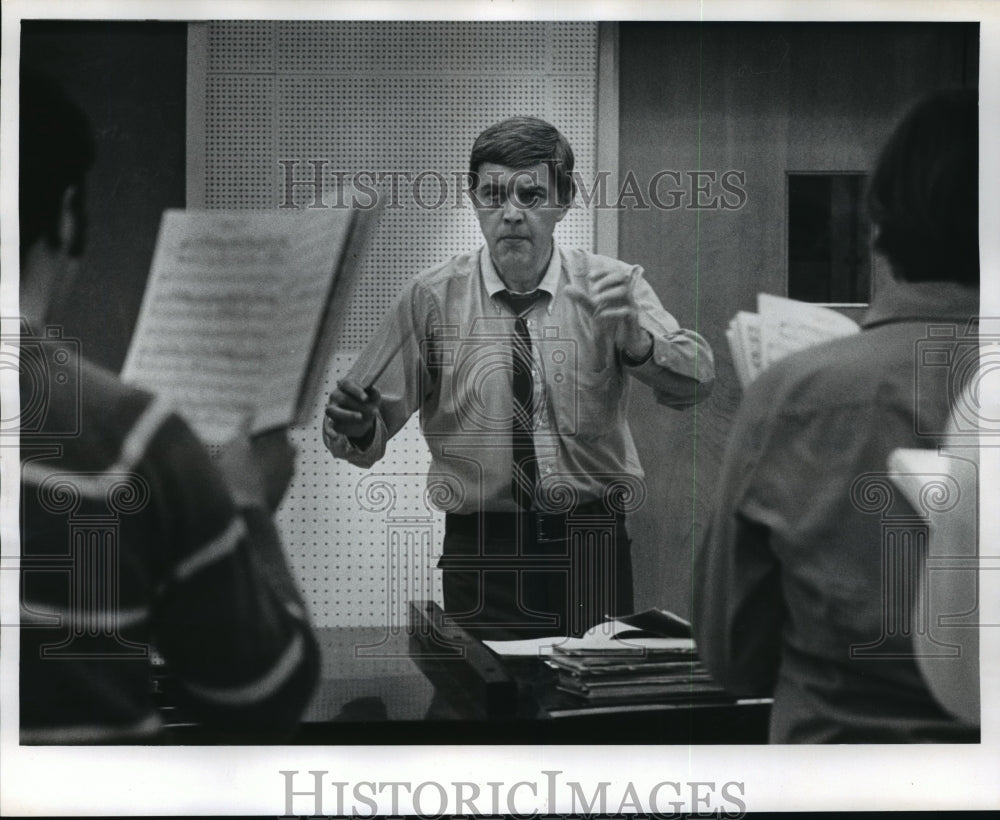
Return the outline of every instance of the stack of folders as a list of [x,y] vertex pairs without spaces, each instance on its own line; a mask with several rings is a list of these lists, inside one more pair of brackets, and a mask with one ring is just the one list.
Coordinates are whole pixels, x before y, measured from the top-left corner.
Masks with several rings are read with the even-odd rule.
[[638,650],[634,653],[603,657],[588,650],[582,655],[577,654],[578,650],[562,650],[556,647],[548,662],[558,671],[558,689],[577,696],[594,705],[628,702],[683,702],[705,698],[718,698],[724,696],[723,690],[713,682],[693,653],[685,657],[677,653]]
[[699,661],[688,624],[676,616],[663,610],[648,610],[644,612],[605,623],[611,633],[604,645],[574,646],[570,643],[554,645],[547,662],[557,671],[557,685],[560,690],[583,699],[590,705],[609,705],[618,703],[683,702],[726,697],[722,689],[713,682]]

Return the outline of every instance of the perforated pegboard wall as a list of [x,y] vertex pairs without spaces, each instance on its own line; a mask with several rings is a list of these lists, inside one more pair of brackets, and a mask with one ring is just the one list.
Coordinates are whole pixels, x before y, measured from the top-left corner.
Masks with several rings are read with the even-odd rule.
[[[205,107],[205,206],[212,208],[273,208],[288,200],[300,205],[315,201],[314,168],[319,167],[323,202],[335,203],[340,181],[362,170],[398,174],[398,206],[385,209],[360,276],[327,377],[331,390],[406,281],[421,269],[482,243],[476,219],[459,190],[458,174],[465,172],[473,139],[487,125],[514,114],[538,115],[559,127],[573,145],[578,172],[589,181],[595,173],[597,24],[546,22],[223,22],[209,24]],[[278,516],[288,552],[317,625],[375,625],[399,623],[408,598],[441,597],[438,573],[433,569],[441,536],[441,516],[430,511],[423,499],[424,475],[430,459],[414,419],[391,443],[387,457],[369,472],[332,460],[318,435],[323,406],[316,406],[313,426],[291,432],[298,450],[297,475]],[[559,243],[590,248],[593,244],[593,214],[574,208],[556,229]],[[424,182],[416,196],[409,182],[422,173]]]

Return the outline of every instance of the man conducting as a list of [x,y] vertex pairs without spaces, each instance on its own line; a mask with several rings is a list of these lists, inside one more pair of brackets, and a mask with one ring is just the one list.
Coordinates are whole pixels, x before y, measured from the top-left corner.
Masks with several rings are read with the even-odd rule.
[[624,513],[630,499],[641,498],[643,473],[625,416],[630,375],[650,385],[660,403],[677,409],[692,406],[709,394],[714,376],[711,348],[697,333],[682,329],[662,305],[638,266],[555,244],[552,232],[571,206],[575,193],[572,149],[561,133],[543,120],[519,116],[491,126],[478,136],[471,152],[469,192],[486,244],[417,275],[405,288],[374,339],[330,396],[323,425],[324,440],[333,455],[365,468],[382,458],[387,442],[416,410],[432,456],[427,495],[446,512],[442,561],[445,611],[481,637],[503,638],[580,633],[607,615],[632,609],[631,554]]

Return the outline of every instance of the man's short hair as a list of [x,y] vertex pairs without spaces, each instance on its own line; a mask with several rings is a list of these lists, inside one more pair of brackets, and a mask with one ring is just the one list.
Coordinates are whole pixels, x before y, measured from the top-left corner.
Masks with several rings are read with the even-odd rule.
[[24,70],[21,75],[19,129],[19,194],[20,250],[21,256],[41,238],[54,246],[58,241],[59,224],[63,197],[68,188],[76,186],[77,195],[71,205],[77,220],[75,243],[69,252],[77,254],[82,250],[85,232],[84,228],[83,187],[86,174],[94,160],[95,150],[90,124],[82,110],[47,76],[31,70]]
[[572,175],[574,167],[574,155],[568,141],[554,126],[538,118],[521,116],[510,118],[489,127],[480,133],[473,146],[469,162],[470,186],[475,187],[480,166],[485,163],[493,163],[515,169],[522,169],[542,163],[548,164],[554,172],[557,200],[560,205],[570,205],[575,195],[575,182]]
[[868,205],[876,230],[875,247],[886,255],[896,278],[911,281],[949,280],[977,286],[979,281],[978,222],[978,94],[974,88],[940,91],[918,102],[900,122],[882,151],[869,185]]

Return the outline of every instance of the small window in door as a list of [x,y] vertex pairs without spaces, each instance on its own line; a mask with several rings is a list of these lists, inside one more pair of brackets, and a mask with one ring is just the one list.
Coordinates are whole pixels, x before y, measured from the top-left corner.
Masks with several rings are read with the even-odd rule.
[[861,305],[869,302],[871,293],[871,252],[869,223],[865,203],[866,174],[845,172],[841,173],[789,173],[787,178],[788,228],[788,294],[790,298],[816,303],[839,305]]

